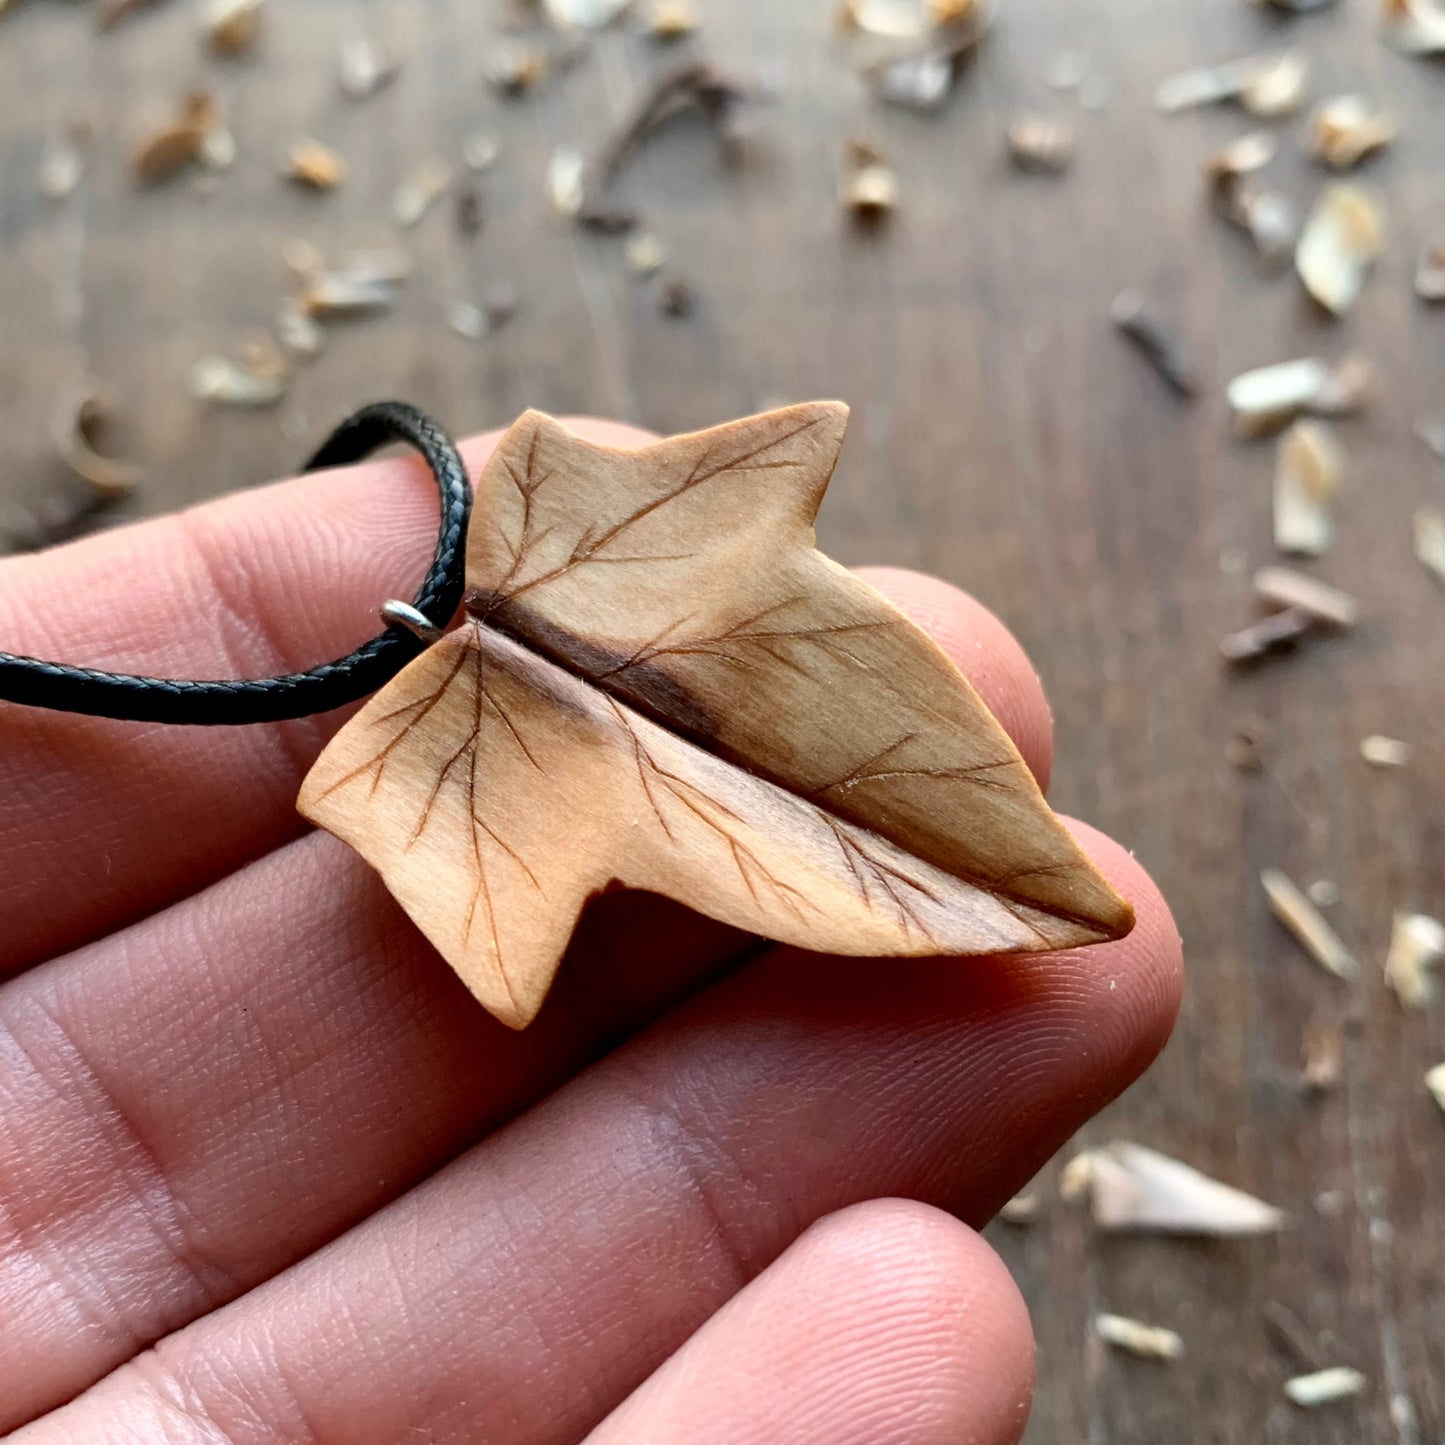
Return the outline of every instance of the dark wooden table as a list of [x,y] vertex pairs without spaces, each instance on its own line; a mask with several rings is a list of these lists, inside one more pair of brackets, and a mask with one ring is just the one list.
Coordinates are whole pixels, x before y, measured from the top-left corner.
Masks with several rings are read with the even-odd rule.
[[[523,406],[620,416],[667,432],[708,424],[779,400],[838,395],[854,406],[851,436],[821,523],[822,543],[839,558],[928,568],[973,590],[1005,616],[1038,661],[1058,714],[1057,804],[1103,825],[1139,853],[1175,904],[1193,974],[1180,1028],[1159,1066],[1086,1134],[1156,1145],[1291,1211],[1293,1226],[1275,1242],[1214,1245],[1101,1237],[1043,1181],[1043,1217],[1029,1229],[993,1227],[1032,1304],[1042,1355],[1032,1442],[1177,1441],[1425,1445],[1445,1439],[1445,1126],[1420,1080],[1445,1054],[1442,1014],[1403,1014],[1378,973],[1395,907],[1445,914],[1445,597],[1411,557],[1411,511],[1442,496],[1442,480],[1411,422],[1445,397],[1445,316],[1414,303],[1408,276],[1426,234],[1445,237],[1445,71],[1386,51],[1364,0],[1288,22],[1237,0],[1007,0],[996,34],[941,116],[920,117],[871,105],[830,29],[830,1],[708,3],[702,47],[722,64],[770,82],[751,165],[727,172],[703,128],[681,125],[648,145],[623,183],[700,293],[693,317],[666,319],[612,241],[574,233],[549,215],[540,176],[554,144],[594,139],[670,58],[628,34],[607,35],[563,82],[519,103],[498,100],[479,79],[490,26],[464,3],[273,3],[257,54],[221,64],[201,55],[190,7],[172,3],[98,38],[78,6],[20,0],[0,39],[0,501],[30,498],[55,475],[46,422],[57,390],[86,369],[111,381],[150,479],[134,510],[157,511],[280,474],[358,401],[396,395],[420,402],[462,432],[508,422]],[[1392,244],[1355,315],[1342,325],[1313,312],[1290,274],[1270,278],[1203,205],[1199,159],[1247,123],[1229,110],[1164,119],[1151,108],[1154,83],[1177,68],[1288,43],[1312,57],[1315,96],[1359,89],[1389,101],[1405,133],[1364,177],[1389,202]],[[1380,374],[1375,404],[1339,429],[1350,459],[1335,552],[1316,569],[1364,599],[1364,626],[1243,677],[1222,670],[1216,640],[1252,615],[1248,575],[1270,556],[1271,446],[1231,441],[1221,382],[1247,365],[1350,346],[1365,350]],[[283,239],[300,234],[329,250],[395,240],[386,201],[403,173],[479,129],[501,137],[482,235],[464,240],[443,208],[404,238],[418,265],[394,314],[339,330],[278,411],[246,414],[204,409],[184,389],[190,362],[270,323],[284,286]],[[137,193],[123,159],[147,112],[203,76],[224,98],[241,157],[209,196],[188,182]],[[1335,923],[1366,964],[1352,990],[1320,973],[1267,915],[1257,876],[1265,865],[1338,885]],[[1177,405],[1110,329],[1108,301],[1124,284],[1142,286],[1196,343],[1208,385],[1197,405]],[[844,225],[834,198],[842,138],[856,132],[884,142],[902,173],[901,213],[871,238]],[[1018,176],[1001,158],[1004,121],[1023,105],[1077,115],[1079,163],[1061,180]],[[77,111],[97,124],[96,157],[83,191],[59,206],[39,199],[34,178],[46,135]],[[409,58],[395,87],[358,107],[336,94],[337,44],[363,25]],[[1189,1353],[1171,1367],[1101,1353],[1087,1325],[1101,1307],[1175,1326]],[[342,148],[354,173],[336,194],[307,196],[275,179],[285,141],[308,131]],[[1365,1397],[1307,1417],[1283,1401],[1279,1381],[1313,1363],[1358,1365],[1370,1378]],[[522,301],[512,325],[479,344],[446,329],[446,307],[506,280]],[[1343,1084],[1313,1099],[1297,1083],[1305,1027],[1330,1019],[1346,1026]],[[1081,51],[1110,82],[1104,108],[1088,114],[1044,81],[1049,59]],[[1408,771],[1367,769],[1357,743],[1377,731],[1417,745]],[[1320,182],[1285,121],[1282,183],[1303,203]],[[1224,756],[1239,727],[1263,738],[1264,770],[1242,775]],[[1282,1308],[1297,1322],[1295,1348],[1269,1322]]]

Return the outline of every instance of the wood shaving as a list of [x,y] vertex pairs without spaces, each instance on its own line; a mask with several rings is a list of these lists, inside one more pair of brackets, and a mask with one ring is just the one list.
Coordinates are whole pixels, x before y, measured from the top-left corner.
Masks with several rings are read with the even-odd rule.
[[1273,136],[1263,131],[1250,133],[1210,153],[1206,158],[1204,169],[1206,178],[1215,183],[1227,178],[1231,179],[1257,172],[1270,163],[1277,151],[1277,144]]
[[1095,1317],[1094,1326],[1096,1335],[1107,1344],[1141,1357],[1162,1360],[1180,1359],[1184,1352],[1183,1339],[1174,1331],[1163,1327],[1149,1325],[1128,1317],[1102,1312]]
[[1287,608],[1224,637],[1220,643],[1220,653],[1224,660],[1235,665],[1253,663],[1273,652],[1291,645],[1317,629],[1317,620],[1309,613],[1299,608]]
[[840,184],[840,204],[858,220],[866,224],[875,224],[887,218],[897,207],[899,196],[899,184],[896,172],[879,149],[869,142],[855,139],[847,142],[843,174]]
[[863,67],[862,76],[879,101],[928,114],[943,108],[963,67],[986,39],[991,27],[994,7],[990,3],[959,6],[961,18],[937,27],[920,41],[916,49],[900,55],[892,55]]
[[168,178],[201,159],[207,135],[221,126],[219,109],[213,95],[198,89],[185,96],[171,119],[142,138],[132,153],[131,166],[134,177],[142,185],[152,184]]
[[312,190],[329,191],[342,184],[347,174],[347,166],[343,157],[333,149],[311,138],[301,138],[289,147],[283,177]]
[[289,370],[280,352],[264,344],[252,344],[244,361],[237,362],[219,355],[204,358],[191,369],[189,384],[192,394],[198,399],[217,404],[241,408],[259,408],[272,406],[284,396],[289,382]]
[[1022,170],[1057,174],[1068,170],[1074,160],[1076,141],[1075,129],[1066,123],[1040,116],[1026,115],[1017,118],[1008,124],[1006,136],[1009,155],[1014,164]]
[[689,0],[652,0],[643,19],[643,30],[651,39],[664,43],[675,42],[692,34],[698,29],[700,23],[696,10]]
[[1263,742],[1257,730],[1240,728],[1235,731],[1225,749],[1225,757],[1230,766],[1241,772],[1252,773],[1261,771],[1263,767]]
[[489,83],[502,94],[514,97],[523,95],[539,86],[546,78],[551,67],[547,52],[535,44],[505,40],[495,45],[486,58],[484,72]]
[[467,137],[463,145],[462,154],[463,163],[470,170],[479,173],[486,172],[495,165],[501,153],[501,144],[495,136],[487,132],[474,132]]
[[1428,915],[1396,912],[1393,918],[1391,938],[1384,969],[1386,980],[1405,1009],[1422,1010],[1428,1007],[1435,994],[1434,970],[1445,955],[1445,925]]
[[1381,19],[1383,33],[1390,44],[1404,53],[1425,56],[1445,55],[1445,10],[1434,0],[1382,0]]
[[1144,355],[1160,378],[1180,397],[1190,398],[1196,395],[1199,388],[1197,368],[1192,351],[1177,332],[1155,313],[1141,292],[1127,288],[1116,296],[1111,306],[1111,316],[1117,329]]
[[198,159],[211,172],[223,172],[230,169],[235,162],[238,154],[238,144],[233,133],[223,125],[217,125],[206,132],[202,139]]
[[[306,315],[321,320],[362,315],[388,309],[395,303],[399,287],[410,273],[412,260],[400,250],[381,250],[348,252],[334,269],[326,269],[320,258],[295,254],[290,258],[304,287],[298,303]],[[299,269],[296,262],[301,262],[311,269]]]
[[452,184],[452,169],[445,161],[433,159],[422,163],[403,180],[393,195],[391,210],[394,222],[405,230],[417,225]]
[[324,333],[312,315],[299,303],[293,301],[284,305],[277,315],[274,328],[282,345],[289,354],[300,360],[313,360],[320,354],[324,346]]
[[1016,1196],[1003,1205],[999,1211],[999,1218],[1009,1224],[1020,1227],[1030,1225],[1036,1221],[1041,1211],[1041,1199],[1036,1193],[1026,1192]]
[[1354,980],[1358,975],[1358,963],[1333,928],[1309,900],[1281,870],[1271,868],[1261,872],[1261,881],[1272,912],[1296,939],[1313,960],[1328,972],[1342,980]]
[[1366,157],[1390,144],[1396,138],[1397,128],[1393,119],[1361,95],[1345,95],[1327,102],[1317,109],[1311,120],[1311,144],[1314,154],[1327,164],[1337,169],[1349,169]]
[[1303,229],[1296,252],[1296,267],[1308,291],[1320,304],[1336,316],[1344,316],[1356,302],[1368,273],[1384,246],[1386,225],[1381,207],[1367,192],[1344,182],[1327,186],[1318,198]]
[[1102,1228],[1189,1236],[1244,1237],[1278,1232],[1287,1220],[1284,1212],[1244,1192],[1213,1179],[1190,1166],[1144,1146],[1117,1141],[1101,1149],[1088,1151],[1071,1160],[1059,1182],[1065,1199],[1089,1198],[1094,1221]]
[[449,328],[464,339],[478,341],[484,338],[490,329],[486,314],[481,307],[469,302],[457,302],[448,307],[446,315]]
[[143,475],[139,464],[106,456],[96,450],[95,437],[112,412],[110,400],[98,382],[87,380],[74,390],[62,396],[52,415],[52,434],[56,449],[67,466],[94,494],[106,498],[117,498],[133,492]]
[[1319,556],[1329,551],[1333,543],[1332,505],[1344,473],[1344,455],[1324,423],[1317,421],[1295,421],[1281,437],[1278,448],[1273,493],[1274,538],[1276,547],[1283,552]]
[[1402,768],[1409,764],[1412,753],[1411,747],[1402,741],[1380,735],[1370,735],[1362,740],[1360,747],[1361,757],[1372,766],[1382,768]]
[[1436,507],[1427,506],[1417,510],[1414,520],[1414,535],[1416,555],[1421,564],[1445,587],[1445,512]]
[[1288,53],[1278,57],[1252,57],[1209,68],[1195,69],[1172,76],[1160,84],[1155,93],[1155,106],[1166,114],[1224,101],[1233,101],[1252,114],[1264,118],[1275,118],[1295,113],[1303,103],[1308,79],[1308,65],[1301,56]]
[[1425,1083],[1440,1109],[1445,1113],[1445,1063],[1441,1063],[1428,1071],[1425,1077]]
[[1307,1029],[1304,1038],[1304,1060],[1300,1078],[1304,1088],[1311,1093],[1324,1093],[1336,1087],[1342,1076],[1344,1039],[1341,1029],[1333,1024],[1316,1024]]
[[64,199],[76,190],[84,176],[91,137],[91,127],[87,121],[73,120],[47,146],[42,156],[39,171],[39,192],[46,200],[57,201]]
[[263,0],[209,0],[203,15],[203,31],[211,50],[223,55],[237,55],[251,49],[260,33]]
[[659,239],[654,233],[646,231],[636,231],[629,237],[626,247],[626,260],[631,271],[638,276],[655,275],[667,262],[667,252]]
[[339,84],[343,95],[354,103],[359,103],[376,94],[394,81],[402,70],[402,61],[386,53],[368,37],[355,37],[342,44],[339,66]]
[[553,150],[547,169],[546,186],[548,198],[554,213],[563,219],[572,220],[579,216],[586,200],[585,178],[586,164],[581,151],[572,146],[560,146]]
[[1257,596],[1270,607],[1282,610],[1294,608],[1305,612],[1315,621],[1324,625],[1344,629],[1354,627],[1360,618],[1360,605],[1358,600],[1347,592],[1293,569],[1277,566],[1261,568],[1254,576],[1254,589]]
[[674,275],[664,278],[658,290],[658,307],[663,314],[674,319],[681,319],[690,316],[696,308],[697,300],[696,291],[690,282],[682,276]]
[[613,24],[630,8],[631,0],[543,0],[543,10],[549,22],[556,28],[563,30],[577,29],[596,30],[605,28]]
[[1416,293],[1422,300],[1432,303],[1445,302],[1445,241],[1425,245],[1416,268],[1414,283]]
[[1366,1377],[1357,1370],[1345,1367],[1333,1367],[1288,1380],[1284,1386],[1285,1394],[1292,1403],[1302,1408],[1313,1408],[1357,1395],[1363,1392],[1367,1382]]
[[1236,433],[1245,437],[1256,437],[1276,431],[1302,414],[1331,417],[1354,414],[1362,409],[1368,397],[1372,380],[1372,369],[1362,357],[1351,355],[1333,364],[1317,358],[1304,358],[1263,367],[1239,375],[1228,384],[1226,395],[1234,416]]
[[882,39],[904,41],[922,40],[941,27],[971,23],[987,8],[976,0],[907,0],[843,0],[838,11],[838,27]]

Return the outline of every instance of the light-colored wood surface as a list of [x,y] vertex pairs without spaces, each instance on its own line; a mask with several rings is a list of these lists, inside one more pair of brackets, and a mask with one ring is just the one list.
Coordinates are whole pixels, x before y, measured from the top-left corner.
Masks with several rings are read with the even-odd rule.
[[[287,471],[354,404],[395,394],[425,405],[459,431],[506,424],[527,408],[617,415],[672,434],[788,400],[837,395],[853,406],[850,440],[819,523],[821,546],[840,561],[916,565],[971,588],[1011,624],[1042,671],[1058,720],[1053,801],[1136,849],[1174,904],[1191,970],[1182,1021],[1163,1059],[1085,1138],[1137,1138],[1287,1209],[1295,1222],[1276,1240],[1224,1245],[1100,1239],[1043,1184],[1039,1223],[993,1230],[1034,1311],[1041,1380],[1029,1445],[1204,1439],[1234,1445],[1430,1445],[1445,1436],[1445,1135],[1422,1075],[1445,1056],[1442,1012],[1404,1015],[1379,974],[1395,909],[1445,914],[1445,598],[1411,556],[1412,512],[1445,496],[1438,466],[1410,432],[1422,411],[1445,407],[1445,314],[1409,294],[1418,250],[1445,227],[1444,71],[1383,47],[1367,0],[1293,19],[1235,0],[1004,0],[996,32],[938,118],[874,109],[831,36],[832,0],[704,0],[700,47],[720,65],[769,79],[780,93],[756,113],[757,161],[739,172],[720,170],[712,136],[680,124],[636,156],[621,182],[700,293],[692,318],[664,318],[609,239],[574,234],[550,218],[541,176],[553,145],[594,141],[670,58],[625,36],[610,37],[561,86],[509,105],[481,84],[487,12],[469,0],[283,0],[255,57],[222,66],[201,57],[191,8],[174,0],[98,39],[79,5],[16,0],[0,31],[0,478],[11,496],[53,479],[48,409],[79,367],[107,378],[130,420],[114,442],[151,468],[139,509],[156,511]],[[1211,215],[1198,172],[1207,152],[1255,124],[1227,108],[1165,119],[1152,110],[1153,87],[1176,70],[1290,45],[1310,57],[1312,98],[1358,90],[1390,104],[1403,134],[1358,177],[1388,205],[1390,241],[1351,318],[1331,323],[1304,301],[1296,277],[1262,272],[1247,240]],[[1359,349],[1378,369],[1370,409],[1337,429],[1348,458],[1334,553],[1312,570],[1362,599],[1360,627],[1247,674],[1226,674],[1216,644],[1254,615],[1250,573],[1269,560],[1273,447],[1233,441],[1224,382],[1266,362]],[[328,249],[395,240],[386,209],[402,176],[482,128],[502,138],[481,235],[462,238],[441,207],[406,239],[419,263],[395,313],[340,330],[278,413],[208,412],[183,392],[188,365],[269,320],[286,285],[281,242],[299,232]],[[203,73],[216,77],[242,150],[217,195],[133,191],[124,162],[144,121]],[[1363,966],[1353,990],[1322,975],[1271,918],[1257,878],[1268,866],[1340,889],[1330,917]],[[1111,331],[1110,298],[1138,286],[1195,345],[1205,395],[1180,407]],[[900,208],[887,229],[861,235],[843,222],[835,198],[844,138],[856,132],[884,145],[900,173]],[[35,193],[45,135],[78,108],[98,122],[97,159],[80,205],[54,210]],[[1078,160],[1063,178],[1019,176],[1003,157],[1007,120],[1024,108],[1063,113],[1079,122]],[[1355,1364],[1370,1377],[1365,1396],[1305,1417],[1282,1397],[1280,1379],[1309,1365],[1268,1320],[1277,1305],[1291,1312],[1318,1364]],[[394,87],[353,109],[335,91],[339,41],[364,25],[409,58]],[[1176,1327],[1188,1352],[1172,1365],[1099,1356],[1088,1323],[1101,1308]],[[287,142],[306,132],[340,147],[353,165],[347,184],[329,196],[302,195],[275,178]],[[445,329],[444,308],[504,279],[522,302],[512,327],[477,345]],[[1304,1034],[1319,1023],[1345,1027],[1342,1086],[1318,1097],[1298,1087]],[[1044,81],[1050,58],[1068,49],[1085,55],[1110,84],[1103,110],[1082,113]],[[1272,177],[1303,208],[1324,179],[1287,121]],[[1370,770],[1357,748],[1373,732],[1416,744],[1409,770]],[[1236,773],[1225,754],[1238,728],[1261,739],[1262,772]]]
[[301,790],[301,812],[360,850],[485,1006],[512,1027],[525,1027],[541,1006],[584,900],[615,883],[660,893],[743,930],[820,951],[865,956],[1027,953],[1123,936],[1133,915],[1053,816],[1017,749],[942,650],[876,592],[813,548],[813,522],[842,447],[848,409],[826,402],[794,406],[630,451],[590,445],[545,415],[530,411],[509,428],[478,482],[469,538],[466,620],[372,699],[329,745]]

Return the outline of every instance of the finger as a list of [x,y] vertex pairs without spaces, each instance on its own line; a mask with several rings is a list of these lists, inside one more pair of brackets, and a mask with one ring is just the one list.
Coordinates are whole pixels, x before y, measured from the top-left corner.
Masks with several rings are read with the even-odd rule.
[[[376,608],[389,597],[411,597],[435,548],[436,489],[416,459],[399,458],[313,475],[221,499],[191,511],[101,534],[50,552],[0,563],[0,648],[105,669],[173,677],[259,677],[301,670],[343,655],[380,630]],[[115,722],[0,704],[0,916],[8,921],[0,941],[0,976],[87,941],[190,893],[305,830],[293,806],[300,780],[338,720],[334,715],[265,727],[205,729]],[[581,422],[577,429],[598,443],[636,445],[648,434],[609,423]],[[496,442],[493,432],[464,447],[469,472],[475,476]]]
[[[311,835],[129,931],[19,977],[0,990],[0,1217],[13,1221],[9,1239],[0,1238],[0,1431],[68,1397],[144,1346],[267,1278],[377,1208],[647,1022],[757,942],[679,908],[641,895],[607,897],[590,911],[541,1020],[521,1036],[493,1027],[390,899],[374,874],[332,839]],[[1031,676],[1014,643],[962,648],[985,694],[1009,695],[1012,666]],[[932,620],[956,640],[981,624],[979,605],[941,584],[933,596]],[[927,580],[909,574],[915,600]],[[950,599],[966,619],[951,622]]]
[[30,1438],[38,1445],[110,1429],[143,1437],[170,1400],[223,1425],[243,1409],[252,1429],[284,1441],[320,1435],[364,1445],[420,1434],[544,1445],[577,1439],[820,1215],[880,1194],[910,1195],[981,1223],[1082,1123],[1135,1077],[1162,1044],[1178,1002],[1179,939],[1161,899],[1127,854],[1084,830],[1081,841],[1137,909],[1140,923],[1129,939],[1060,954],[1007,960],[847,961],[773,950],[713,986],[501,1133],[328,1249],[122,1368]]
[[1002,1262],[978,1236],[942,1212],[900,1201],[886,1201],[845,1210],[812,1227],[758,1278],[740,1292],[592,1434],[584,1445],[763,1445],[958,1445],[1012,1445],[1022,1433],[1032,1389],[1032,1337],[1023,1301]]

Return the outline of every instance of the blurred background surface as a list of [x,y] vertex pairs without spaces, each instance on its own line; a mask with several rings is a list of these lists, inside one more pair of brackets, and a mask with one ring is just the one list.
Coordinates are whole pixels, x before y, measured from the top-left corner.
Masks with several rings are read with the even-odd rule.
[[[56,401],[86,374],[104,381],[117,415],[105,441],[141,462],[145,479],[114,519],[162,511],[291,471],[342,414],[372,398],[414,400],[461,434],[507,423],[525,407],[616,416],[673,433],[790,400],[839,396],[854,407],[850,438],[820,522],[821,545],[845,562],[913,565],[968,587],[1004,617],[1038,663],[1058,716],[1055,805],[1104,827],[1140,854],[1175,906],[1192,972],[1181,1024],[1162,1061],[1080,1141],[1129,1138],[1154,1146],[1289,1210],[1293,1223],[1275,1239],[1213,1243],[1107,1236],[1058,1198],[1053,1170],[1036,1183],[1037,1219],[991,1230],[1029,1297],[1040,1342],[1040,1391],[1030,1442],[1177,1441],[1427,1445],[1445,1437],[1445,1123],[1420,1080],[1445,1054],[1442,1011],[1404,1012],[1380,974],[1395,910],[1445,914],[1445,594],[1412,555],[1411,515],[1445,499],[1441,469],[1412,428],[1445,400],[1445,309],[1418,303],[1410,279],[1424,242],[1445,239],[1445,67],[1387,49],[1365,0],[1292,17],[1238,0],[1004,0],[992,31],[934,114],[880,104],[865,85],[829,0],[697,0],[701,29],[668,47],[623,24],[586,40],[573,64],[514,99],[489,82],[509,20],[501,4],[270,0],[254,47],[230,59],[208,53],[193,6],[161,2],[100,33],[84,4],[17,0],[0,21],[0,493],[17,534],[68,485],[52,436]],[[1281,143],[1271,180],[1304,210],[1328,177],[1300,143],[1308,111],[1262,123],[1226,106],[1161,116],[1152,92],[1173,71],[1288,47],[1309,60],[1308,102],[1357,91],[1389,105],[1401,135],[1357,177],[1386,207],[1389,245],[1353,314],[1335,321],[1309,302],[1292,270],[1270,271],[1208,205],[1200,165],[1213,147],[1264,125]],[[1220,663],[1218,640],[1256,616],[1250,576],[1271,559],[1272,443],[1234,440],[1222,388],[1233,374],[1268,361],[1363,353],[1377,377],[1368,409],[1336,427],[1348,463],[1333,551],[1310,569],[1362,599],[1362,625],[1240,674]],[[391,310],[326,329],[326,348],[267,410],[206,405],[187,390],[192,365],[274,324],[295,237],[334,257],[351,247],[402,246],[414,265]],[[679,121],[642,145],[614,191],[668,255],[662,277],[635,274],[623,238],[590,232],[557,216],[544,179],[557,147],[594,154],[655,78],[691,56],[762,89],[732,164],[704,124]],[[237,146],[234,165],[140,188],[129,171],[133,145],[192,86],[213,91]],[[1362,962],[1354,985],[1324,974],[1268,914],[1258,875],[1269,866],[1338,893],[1327,914]],[[1136,286],[1196,351],[1203,385],[1192,404],[1173,397],[1110,324],[1110,299]],[[861,229],[838,204],[847,139],[874,142],[897,168],[898,209],[880,225]],[[1077,159],[1062,176],[1022,174],[1008,162],[1004,128],[1026,110],[1076,126]],[[1169,1365],[1104,1352],[1089,1324],[1102,1309],[1173,1327],[1187,1352]],[[359,104],[338,90],[339,49],[363,35],[404,63],[394,82]],[[1363,1395],[1307,1415],[1284,1400],[1284,1378],[1336,1363],[1366,1374]],[[313,194],[277,177],[288,145],[306,135],[336,148],[349,172],[336,190]],[[394,190],[434,157],[453,165],[452,190],[413,228],[396,226]],[[40,194],[46,155],[77,118],[92,128],[83,178],[63,199]],[[1321,1092],[1300,1083],[1309,1031],[1341,1040],[1339,1081]],[[1413,746],[1405,769],[1367,767],[1359,742],[1383,733]],[[508,310],[516,312],[479,339],[457,334],[458,305]],[[460,158],[481,137],[497,141],[496,163],[472,175]],[[667,315],[661,301],[675,280],[692,293],[688,315]],[[461,224],[456,191],[478,196]]]

